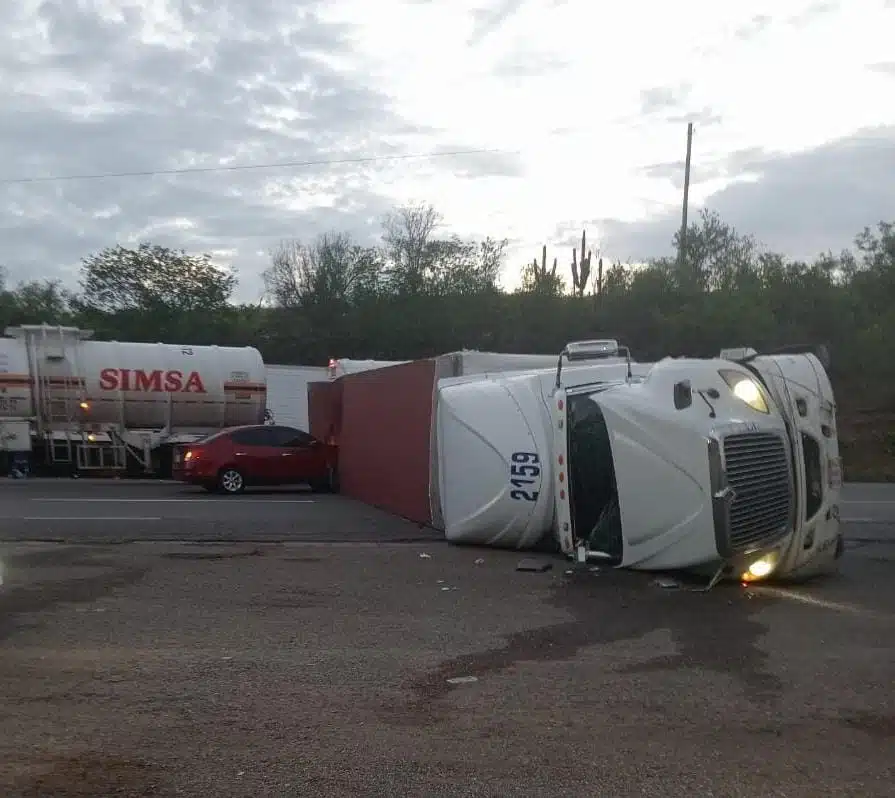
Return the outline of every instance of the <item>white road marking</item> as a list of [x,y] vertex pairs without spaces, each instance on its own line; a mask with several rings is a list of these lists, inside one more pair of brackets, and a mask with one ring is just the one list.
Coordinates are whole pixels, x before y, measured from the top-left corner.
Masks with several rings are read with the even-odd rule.
[[[71,502],[94,503],[182,503],[189,504],[203,502],[213,502],[226,506],[227,498],[215,498],[177,499],[165,498],[74,498],[47,497],[45,498],[31,498],[30,501],[37,502],[46,502],[67,503]],[[269,499],[267,503],[301,504],[316,503],[313,499]],[[251,499],[250,501],[261,503],[264,499]],[[240,497],[244,502],[247,497]]]
[[864,615],[875,617],[889,617],[888,615],[856,605],[843,603],[812,596],[802,592],[761,585],[754,588],[755,593],[773,596],[820,608],[841,612]]
[[866,499],[864,500],[842,500],[838,503],[846,505],[854,504],[865,505],[895,505],[895,500],[880,500]]
[[78,522],[111,521],[119,522],[126,521],[159,521],[164,520],[160,517],[136,516],[111,517],[109,516],[75,517],[57,516],[26,516],[21,520],[32,521],[80,521]]

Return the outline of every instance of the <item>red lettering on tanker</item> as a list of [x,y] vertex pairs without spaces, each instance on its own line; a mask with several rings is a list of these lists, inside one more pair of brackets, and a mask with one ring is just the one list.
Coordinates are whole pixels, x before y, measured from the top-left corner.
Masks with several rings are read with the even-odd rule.
[[147,373],[139,370],[134,372],[134,386],[135,390],[142,391],[160,392],[162,389],[162,378],[161,371],[158,370]]
[[100,389],[108,391],[162,392],[169,393],[179,392],[192,393],[206,393],[205,385],[197,371],[186,373],[179,370],[172,370],[166,371],[160,370],[146,371],[138,369],[127,369],[107,368],[100,371]]

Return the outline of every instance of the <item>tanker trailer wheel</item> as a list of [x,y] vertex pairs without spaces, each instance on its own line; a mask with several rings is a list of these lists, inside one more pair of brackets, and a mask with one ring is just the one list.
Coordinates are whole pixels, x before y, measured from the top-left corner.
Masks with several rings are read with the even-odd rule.
[[219,492],[229,495],[233,495],[243,492],[245,488],[245,481],[243,476],[240,471],[232,467],[222,468],[219,474],[217,485]]

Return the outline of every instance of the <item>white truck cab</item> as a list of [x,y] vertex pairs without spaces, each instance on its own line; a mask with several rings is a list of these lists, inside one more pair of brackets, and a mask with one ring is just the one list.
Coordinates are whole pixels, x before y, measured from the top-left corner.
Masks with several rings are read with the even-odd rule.
[[654,364],[635,364],[614,340],[570,343],[562,353],[556,369],[455,378],[438,381],[433,453],[432,514],[450,541],[529,549],[552,537],[566,554],[580,561],[597,560],[616,566],[650,570],[710,568],[716,578],[763,579],[772,575],[803,576],[832,568],[842,549],[838,512],[841,477],[832,390],[820,359],[810,353],[760,356],[751,350],[731,351],[716,359],[665,359]]

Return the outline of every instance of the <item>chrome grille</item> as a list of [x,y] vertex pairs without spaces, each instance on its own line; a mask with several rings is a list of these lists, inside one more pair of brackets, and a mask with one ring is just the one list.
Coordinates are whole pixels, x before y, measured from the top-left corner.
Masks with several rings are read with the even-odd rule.
[[786,533],[789,523],[792,498],[789,458],[784,440],[780,435],[766,432],[748,432],[728,435],[723,439],[724,465],[728,484],[736,494],[729,507],[729,541],[733,551],[741,551],[771,543]]

